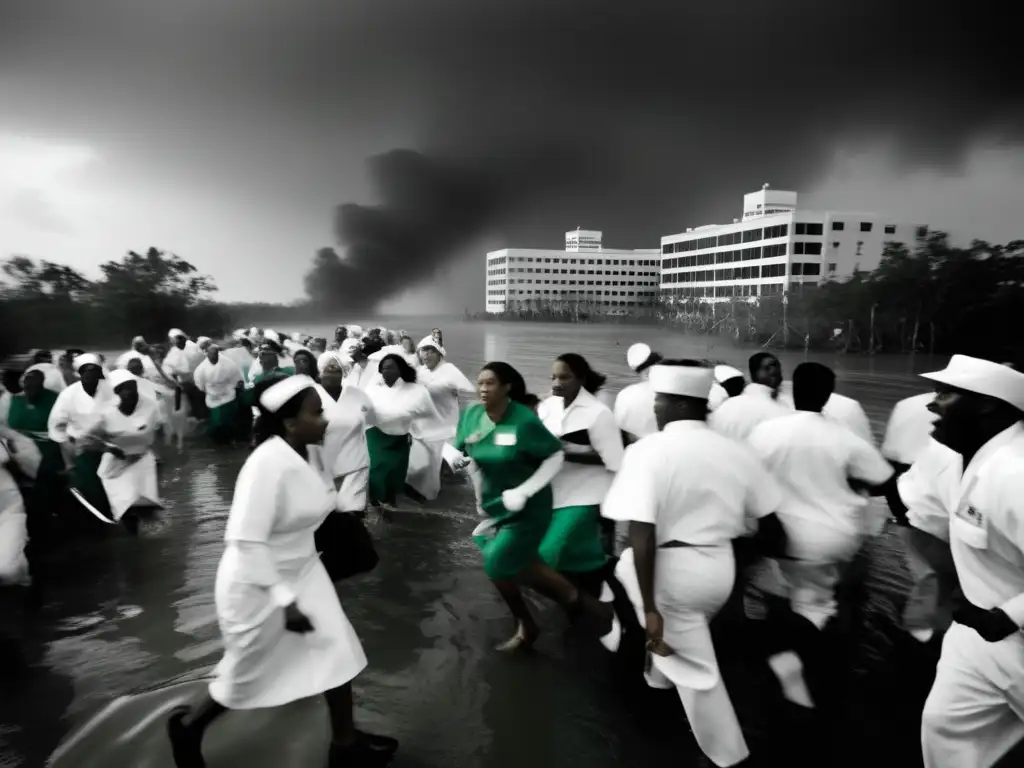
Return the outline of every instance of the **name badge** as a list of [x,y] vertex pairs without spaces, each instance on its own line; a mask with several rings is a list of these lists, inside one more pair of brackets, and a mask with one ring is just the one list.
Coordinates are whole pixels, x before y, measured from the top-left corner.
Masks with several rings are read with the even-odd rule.
[[497,432],[494,439],[495,445],[505,447],[515,446],[517,443],[517,437],[515,432],[506,432]]
[[965,544],[976,549],[987,549],[988,543],[987,515],[969,502],[965,502],[957,509],[953,522],[954,535]]

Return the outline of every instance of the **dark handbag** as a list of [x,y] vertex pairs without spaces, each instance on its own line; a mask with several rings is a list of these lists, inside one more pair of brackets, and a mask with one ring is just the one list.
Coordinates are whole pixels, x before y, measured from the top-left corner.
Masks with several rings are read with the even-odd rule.
[[372,571],[378,563],[379,559],[371,535],[360,517],[355,514],[346,512],[332,512],[315,532],[314,536],[317,550],[331,580],[337,581]]

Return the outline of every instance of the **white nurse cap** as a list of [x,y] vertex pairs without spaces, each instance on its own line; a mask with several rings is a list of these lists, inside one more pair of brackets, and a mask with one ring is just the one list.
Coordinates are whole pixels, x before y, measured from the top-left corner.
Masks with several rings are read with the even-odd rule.
[[649,381],[652,389],[658,393],[689,397],[707,400],[712,386],[714,373],[710,368],[693,366],[663,365],[654,365],[651,370]]
[[629,347],[626,357],[628,366],[635,371],[639,369],[649,359],[652,354],[652,350],[647,344],[641,343],[636,343]]
[[315,383],[311,377],[303,374],[289,376],[274,384],[264,391],[260,397],[260,403],[269,413],[275,413],[295,396],[306,389],[314,387]]
[[958,389],[995,398],[1024,411],[1024,375],[1009,366],[981,359],[963,355],[954,355],[944,370],[922,374],[923,378]]

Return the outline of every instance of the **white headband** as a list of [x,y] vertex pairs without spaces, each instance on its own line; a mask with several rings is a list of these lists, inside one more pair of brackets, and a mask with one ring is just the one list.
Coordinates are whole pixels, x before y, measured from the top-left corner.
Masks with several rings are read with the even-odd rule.
[[306,389],[314,387],[315,383],[311,377],[303,374],[289,376],[274,384],[264,391],[260,397],[260,403],[269,413],[275,413],[295,396]]

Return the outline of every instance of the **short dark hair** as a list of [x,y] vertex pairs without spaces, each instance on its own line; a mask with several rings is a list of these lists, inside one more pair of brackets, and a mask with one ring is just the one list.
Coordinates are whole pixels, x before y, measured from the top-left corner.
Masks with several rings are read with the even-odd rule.
[[834,372],[829,367],[817,362],[805,362],[798,365],[794,370],[792,377],[794,403],[807,405],[816,408],[822,408],[834,391],[836,377]]
[[271,437],[284,435],[284,421],[289,418],[293,418],[300,412],[304,399],[311,388],[307,388],[297,393],[275,412],[268,411],[261,402],[262,395],[270,388],[288,377],[284,375],[272,375],[260,381],[253,389],[253,400],[259,412],[253,427],[253,441],[254,447],[261,444]]

